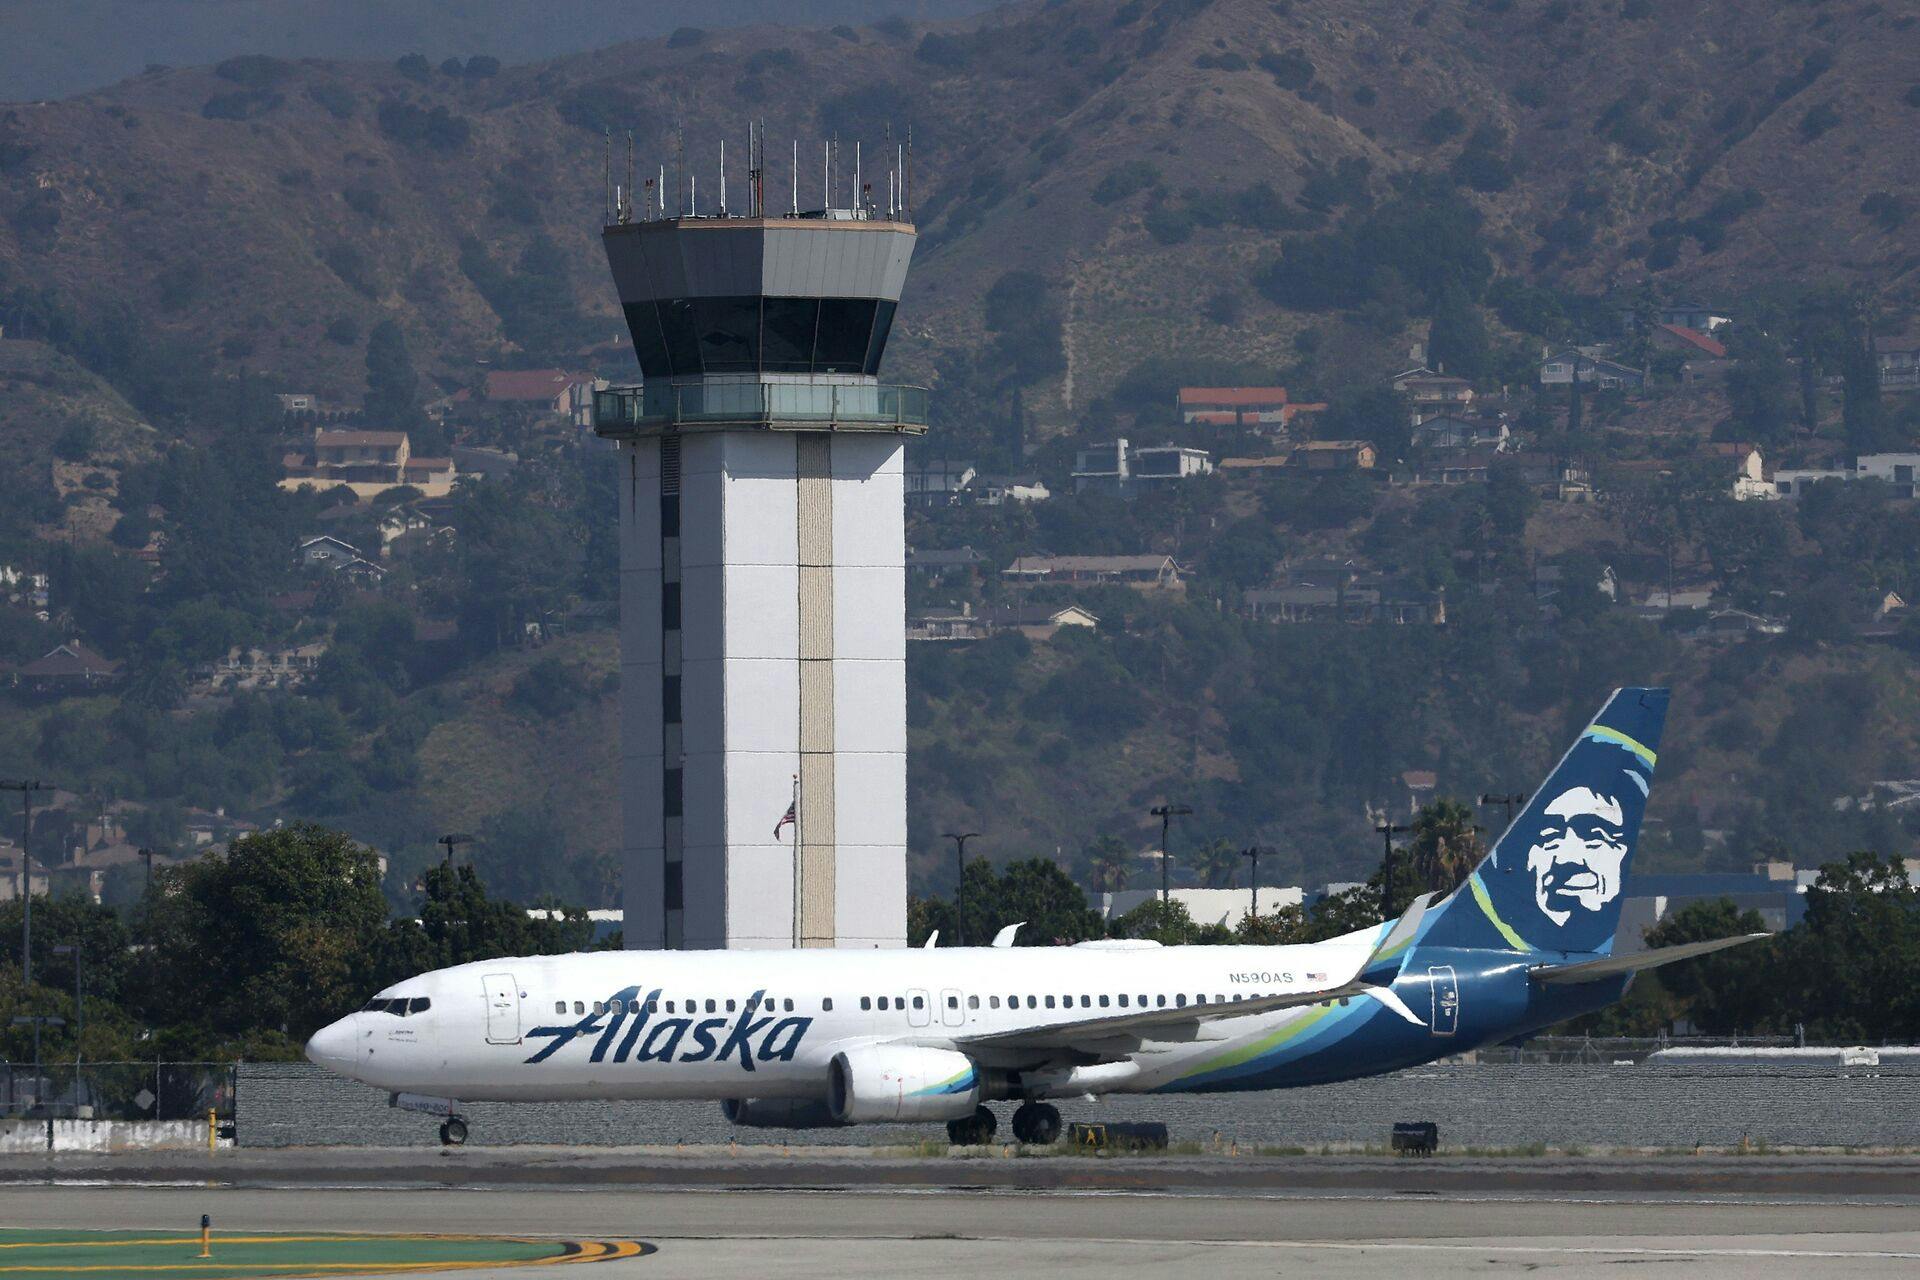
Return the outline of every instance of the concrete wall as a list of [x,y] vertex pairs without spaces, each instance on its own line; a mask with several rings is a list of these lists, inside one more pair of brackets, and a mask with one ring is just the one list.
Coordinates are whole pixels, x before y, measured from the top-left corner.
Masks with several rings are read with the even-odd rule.
[[[1393,1121],[1435,1120],[1445,1145],[1460,1146],[1731,1147],[1746,1139],[1778,1146],[1920,1146],[1920,1064],[1845,1069],[1834,1065],[1717,1063],[1620,1066],[1444,1064],[1347,1084],[1261,1094],[1113,1098],[1060,1104],[1065,1119],[1166,1121],[1175,1141],[1221,1138],[1254,1145],[1317,1147],[1328,1144],[1384,1145]],[[739,1142],[867,1145],[940,1136],[940,1126],[881,1127],[793,1132],[729,1128],[715,1103],[618,1102],[549,1104],[477,1104],[466,1110],[475,1144],[547,1143],[621,1145]],[[430,1116],[392,1111],[381,1093],[302,1064],[259,1064],[240,1067],[237,1091],[238,1142],[243,1146],[428,1144],[436,1141],[437,1122]],[[1005,1134],[1011,1108],[997,1104]]]
[[208,1127],[203,1119],[183,1121],[114,1121],[58,1120],[51,1121],[51,1148],[49,1144],[49,1122],[42,1120],[0,1121],[0,1153],[28,1153],[49,1151],[96,1152],[205,1148]]

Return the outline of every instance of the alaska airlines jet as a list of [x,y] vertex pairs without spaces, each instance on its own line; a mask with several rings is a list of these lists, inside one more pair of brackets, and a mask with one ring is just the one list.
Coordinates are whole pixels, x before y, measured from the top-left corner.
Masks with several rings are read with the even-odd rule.
[[1093,941],[1052,948],[646,952],[621,951],[492,960],[449,968],[400,982],[314,1035],[305,1050],[315,1063],[393,1093],[395,1104],[443,1114],[442,1142],[465,1141],[464,1101],[669,1098],[719,1100],[732,1124],[783,1128],[945,1121],[956,1144],[990,1141],[997,1123],[987,1100],[1018,1100],[1011,1129],[1020,1142],[1052,1143],[1062,1124],[1052,1100],[1112,1093],[1241,1091],[1312,1085],[1396,1070],[1528,1033],[1619,1000],[1635,972],[1766,935],[1748,935],[1619,956],[1611,952],[1669,698],[1664,689],[1618,689],[1467,880],[1443,898],[1419,897],[1399,919],[1309,946],[1163,946],[1147,941]]

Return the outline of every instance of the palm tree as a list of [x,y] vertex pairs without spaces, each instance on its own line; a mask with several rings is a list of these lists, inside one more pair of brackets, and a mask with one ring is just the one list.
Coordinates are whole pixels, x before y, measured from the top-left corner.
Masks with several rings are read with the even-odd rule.
[[1239,852],[1230,840],[1218,838],[1196,849],[1189,861],[1208,888],[1229,888],[1241,863]]
[[1482,829],[1473,822],[1473,810],[1465,803],[1445,798],[1438,798],[1420,810],[1413,823],[1412,839],[1407,848],[1408,858],[1417,883],[1425,889],[1440,893],[1448,892],[1463,881],[1484,856],[1485,849],[1480,837]]
[[1086,847],[1083,854],[1094,890],[1098,893],[1115,893],[1125,888],[1133,873],[1133,859],[1124,842],[1108,834]]

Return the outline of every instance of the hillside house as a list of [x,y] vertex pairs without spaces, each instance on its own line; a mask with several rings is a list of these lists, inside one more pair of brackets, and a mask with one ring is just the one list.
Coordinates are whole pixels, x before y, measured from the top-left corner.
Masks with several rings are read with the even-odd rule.
[[1308,471],[1371,470],[1376,466],[1376,451],[1372,442],[1357,440],[1309,441],[1295,447],[1292,456],[1292,465]]
[[1411,474],[1411,483],[1415,485],[1487,484],[1491,468],[1500,455],[1495,450],[1483,449],[1436,449],[1427,451],[1420,464]]
[[1325,410],[1325,403],[1290,403],[1286,387],[1269,387],[1182,387],[1177,391],[1176,404],[1182,422],[1189,425],[1232,426],[1258,430],[1268,434],[1284,434],[1297,415]]
[[1757,444],[1716,442],[1706,446],[1706,456],[1733,464],[1734,474],[1731,495],[1736,501],[1775,500],[1781,496],[1771,481],[1765,476],[1763,457]]
[[356,560],[364,559],[362,553],[352,545],[331,535],[320,535],[302,541],[296,550],[302,567],[336,568]]
[[906,501],[928,506],[950,505],[975,482],[978,472],[972,462],[951,460],[944,458],[924,458],[917,461],[908,461],[904,471],[904,488]]
[[285,455],[280,488],[292,491],[304,488],[329,489],[344,485],[362,500],[406,484],[420,489],[426,497],[444,497],[450,493],[457,475],[451,458],[414,458],[407,432],[316,429],[307,453]]
[[1650,339],[1654,346],[1679,352],[1689,360],[1726,360],[1728,355],[1727,347],[1708,333],[1676,324],[1660,324],[1651,332]]
[[1409,625],[1444,625],[1446,617],[1443,593],[1395,591],[1383,585],[1313,585],[1294,583],[1278,587],[1249,589],[1242,594],[1247,616],[1254,620],[1288,624],[1327,623]]
[[1407,396],[1412,406],[1414,424],[1442,413],[1461,414],[1470,407],[1475,394],[1470,381],[1418,365],[1397,374],[1389,381],[1393,390]]
[[1185,446],[1171,445],[1135,447],[1125,437],[1077,451],[1072,476],[1075,492],[1097,492],[1123,497],[1133,496],[1141,487],[1178,481],[1212,473],[1215,467],[1208,451]]
[[909,575],[934,583],[944,581],[951,577],[971,579],[984,571],[987,558],[969,545],[954,549],[909,549],[906,554],[905,567]]
[[[1672,326],[1690,329],[1710,335],[1722,326],[1731,323],[1731,317],[1716,312],[1714,308],[1695,301],[1683,300],[1660,307],[1655,313],[1655,323],[1659,326]],[[1627,311],[1628,321],[1631,324],[1632,312]]]
[[56,697],[88,693],[117,684],[122,675],[122,664],[96,653],[77,638],[60,645],[41,657],[20,666],[13,674],[14,686],[34,695]]
[[958,609],[934,610],[908,615],[905,637],[908,642],[937,643],[951,643],[972,642],[988,638],[991,629],[986,619],[972,611],[970,604],[963,603]]
[[1775,471],[1772,485],[1777,496],[1796,500],[1804,495],[1812,485],[1827,482],[1847,482],[1870,479],[1889,485],[1898,497],[1910,499],[1916,495],[1916,477],[1920,475],[1920,453],[1884,453],[1858,456],[1852,468],[1802,469],[1786,469]]
[[984,613],[993,631],[1017,630],[1033,640],[1047,640],[1064,627],[1096,629],[1099,623],[1098,617],[1079,605],[991,605]]
[[1108,556],[1021,556],[1001,572],[1001,577],[1013,586],[1050,585],[1066,582],[1124,585],[1144,590],[1184,590],[1183,568],[1168,555],[1145,554]]
[[1907,338],[1875,341],[1875,352],[1880,388],[1883,392],[1898,393],[1920,391],[1920,340]]
[[1412,443],[1418,449],[1491,449],[1497,452],[1506,449],[1511,439],[1511,431],[1504,418],[1468,417],[1451,414],[1439,414],[1421,421],[1413,430]]
[[1051,492],[1038,475],[1029,473],[1017,475],[983,475],[976,478],[975,486],[976,500],[982,506],[1000,506],[1008,503],[1027,504],[1045,501],[1051,497]]
[[607,384],[589,375],[550,368],[530,370],[493,370],[485,375],[479,397],[464,389],[449,397],[448,404],[454,407],[477,404],[524,409],[539,415],[563,418],[576,428],[591,428],[593,391]]
[[328,646],[323,640],[302,645],[271,650],[233,646],[223,658],[202,668],[199,682],[212,691],[251,690],[267,688],[293,688],[305,683],[317,670]]
[[1600,390],[1622,389],[1629,391],[1640,391],[1645,385],[1644,371],[1601,357],[1589,355],[1577,349],[1570,348],[1550,355],[1539,365],[1539,381],[1542,386],[1568,386],[1577,376],[1581,385]]
[[1129,460],[1132,483],[1136,485],[1158,484],[1212,474],[1214,466],[1211,456],[1206,450],[1183,446],[1166,445],[1134,449]]

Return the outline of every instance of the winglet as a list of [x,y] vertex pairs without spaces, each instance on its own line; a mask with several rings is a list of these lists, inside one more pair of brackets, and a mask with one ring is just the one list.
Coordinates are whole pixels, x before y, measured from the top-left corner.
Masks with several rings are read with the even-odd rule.
[[939,930],[935,929],[930,932],[928,937],[923,945],[923,949],[935,949],[939,938]]
[[1362,966],[1357,979],[1371,985],[1389,985],[1397,975],[1406,953],[1416,937],[1429,905],[1437,895],[1429,893],[1416,897]]
[[1011,947],[1014,943],[1014,939],[1017,932],[1026,922],[1022,921],[1005,926],[997,932],[991,943],[991,947],[998,948]]

